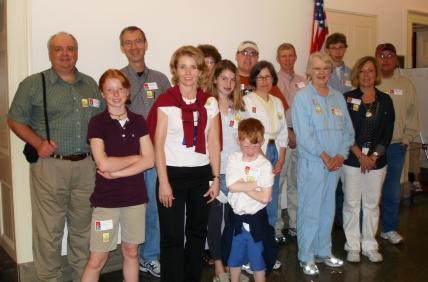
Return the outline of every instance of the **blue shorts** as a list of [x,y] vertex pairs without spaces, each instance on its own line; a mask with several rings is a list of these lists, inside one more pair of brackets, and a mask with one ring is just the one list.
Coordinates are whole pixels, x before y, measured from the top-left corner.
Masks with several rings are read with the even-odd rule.
[[228,259],[228,267],[240,267],[245,264],[250,263],[251,270],[256,271],[263,271],[266,267],[264,259],[262,255],[264,248],[262,241],[254,242],[251,233],[242,228],[241,233],[233,237],[230,255]]

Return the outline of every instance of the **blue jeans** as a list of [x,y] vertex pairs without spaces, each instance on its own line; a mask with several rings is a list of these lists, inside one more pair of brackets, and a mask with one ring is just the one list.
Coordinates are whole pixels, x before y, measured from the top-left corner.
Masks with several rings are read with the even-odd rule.
[[149,200],[146,206],[145,239],[145,243],[140,245],[140,258],[145,261],[151,261],[159,259],[160,251],[160,243],[159,222],[157,205],[156,198],[156,187],[157,173],[154,167],[145,171],[144,172],[145,183]]
[[394,144],[390,144],[387,150],[387,171],[385,181],[383,185],[381,204],[382,232],[397,231],[399,224],[399,211],[401,191],[401,187],[400,180],[405,158],[406,149],[399,142]]
[[[274,184],[272,188],[272,201],[267,205],[266,210],[267,208],[268,221],[271,226],[275,228],[275,226],[277,219],[278,213],[279,191],[279,174],[274,177]],[[271,162],[272,166],[274,166],[278,160],[278,151],[275,144],[268,144],[266,151],[266,158]]]

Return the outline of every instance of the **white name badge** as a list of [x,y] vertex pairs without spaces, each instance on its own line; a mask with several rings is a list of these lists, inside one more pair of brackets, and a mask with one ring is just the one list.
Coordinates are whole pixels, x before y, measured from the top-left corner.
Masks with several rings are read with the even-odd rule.
[[304,88],[306,86],[304,82],[298,82],[297,84],[296,82],[296,87],[299,89]]
[[353,98],[352,97],[351,102],[352,104],[361,105],[361,99]]
[[144,88],[150,90],[158,90],[158,86],[156,82],[148,82],[150,83],[145,83]]
[[111,218],[110,220],[96,221],[95,222],[95,231],[104,231],[113,229],[113,221]]
[[100,106],[100,100],[98,99],[92,98],[88,98],[89,106],[97,108],[101,107]]
[[342,116],[343,114],[341,110],[342,109],[336,108],[332,108],[332,112],[334,116]]
[[369,148],[365,147],[363,147],[362,150],[362,154],[367,155],[369,152]]
[[350,80],[345,80],[344,79],[343,84],[348,87],[352,87],[352,84]]
[[399,95],[399,96],[403,95],[403,90],[401,89],[392,89],[388,92],[391,94],[395,95]]

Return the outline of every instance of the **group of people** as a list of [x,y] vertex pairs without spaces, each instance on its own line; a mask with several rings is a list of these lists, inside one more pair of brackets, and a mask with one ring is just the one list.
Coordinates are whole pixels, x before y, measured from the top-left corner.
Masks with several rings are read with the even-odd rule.
[[[61,242],[65,223],[68,228],[68,259],[74,281],[97,281],[111,251],[117,248],[119,232],[123,259],[123,275],[126,282],[138,281],[139,270],[150,273],[164,281],[201,281],[205,243],[209,246],[215,269],[213,281],[249,281],[240,269],[253,273],[255,281],[265,281],[267,273],[282,266],[277,257],[278,245],[285,242],[281,200],[283,193],[287,198],[288,234],[297,237],[300,266],[306,275],[319,274],[316,262],[339,268],[344,262],[331,254],[331,231],[335,215],[335,206],[343,204],[343,226],[346,237],[347,261],[360,262],[360,251],[372,262],[383,261],[375,238],[379,221],[379,204],[382,203],[381,237],[396,245],[404,239],[398,234],[400,189],[400,178],[407,146],[417,136],[419,129],[415,90],[410,81],[399,73],[395,47],[391,43],[379,44],[374,55],[359,59],[352,70],[344,65],[343,58],[347,47],[346,36],[337,32],[326,39],[325,52],[312,53],[309,58],[305,77],[294,72],[297,53],[292,43],[282,43],[277,50],[278,73],[269,61],[258,61],[259,51],[257,44],[251,41],[240,42],[236,54],[236,64],[223,58],[213,45],[183,46],[175,51],[170,61],[172,87],[165,75],[148,67],[144,61],[148,43],[145,32],[134,25],[122,29],[119,45],[129,62],[122,70],[110,69],[104,72],[97,83],[76,69],[78,44],[73,35],[65,32],[56,33],[47,41],[51,69],[27,77],[19,86],[8,115],[8,125],[15,134],[36,149],[39,159],[30,165],[32,186],[33,252],[38,281],[63,281],[61,262]],[[343,190],[342,201],[335,191]],[[46,104],[43,98],[43,84],[46,92]]]

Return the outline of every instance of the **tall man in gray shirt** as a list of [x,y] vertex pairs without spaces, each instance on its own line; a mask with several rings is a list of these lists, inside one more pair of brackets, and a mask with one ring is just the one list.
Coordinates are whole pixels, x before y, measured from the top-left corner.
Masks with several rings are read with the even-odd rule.
[[[153,104],[158,96],[170,87],[170,83],[167,77],[162,73],[147,67],[145,63],[145,53],[148,48],[148,43],[144,32],[138,27],[134,26],[130,26],[123,29],[120,35],[121,50],[126,55],[129,65],[120,70],[127,76],[131,84],[131,93],[130,98],[131,102],[129,109],[134,112],[142,115],[146,118]],[[140,270],[144,272],[148,272],[154,276],[160,277],[160,265],[159,260],[160,246],[158,214],[156,200],[156,180],[157,176],[155,168],[144,171],[145,182],[148,193],[149,201],[147,205],[145,228],[145,243],[140,246]]]

